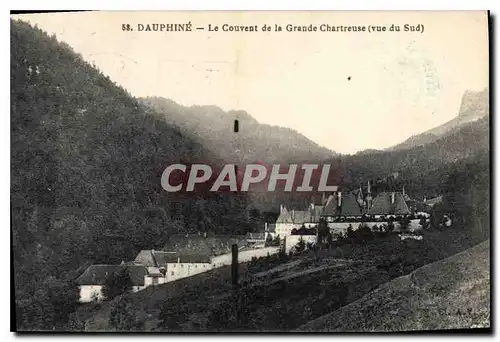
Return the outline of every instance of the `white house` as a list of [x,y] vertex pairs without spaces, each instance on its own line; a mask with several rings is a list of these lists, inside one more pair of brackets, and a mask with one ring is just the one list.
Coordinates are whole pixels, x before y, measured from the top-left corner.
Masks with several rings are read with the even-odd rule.
[[303,225],[307,228],[312,228],[316,227],[319,221],[319,215],[322,210],[322,206],[318,206],[316,207],[312,205],[309,209],[304,211],[298,210],[289,210],[283,205],[281,205],[280,210],[280,214],[276,222],[275,227],[275,234],[280,236],[282,240],[287,236],[292,235],[292,230],[296,229],[300,229]]
[[165,258],[163,261],[166,266],[166,282],[168,282],[187,277],[204,272],[211,270],[213,267],[211,260],[209,256],[197,255],[183,255],[169,256],[165,253]]
[[183,253],[151,250],[142,250],[137,256],[133,263],[147,267],[148,272],[149,274],[146,280],[146,285],[156,285],[191,276],[203,272],[207,271],[213,268],[210,257],[210,255],[202,254],[187,254]]
[[148,271],[146,267],[139,265],[91,265],[86,269],[84,273],[77,278],[77,283],[79,287],[80,296],[79,301],[83,303],[90,302],[95,300],[100,301],[105,299],[102,291],[105,284],[106,279],[113,274],[116,274],[125,270],[127,271],[132,282],[132,291],[135,292],[142,290],[147,286],[145,283],[145,279],[148,274]]

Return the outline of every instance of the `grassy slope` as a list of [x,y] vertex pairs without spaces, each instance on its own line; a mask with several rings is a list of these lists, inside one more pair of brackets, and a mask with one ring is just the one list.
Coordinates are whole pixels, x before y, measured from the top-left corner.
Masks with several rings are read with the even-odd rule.
[[395,279],[380,287],[358,300],[334,312],[307,323],[297,330],[301,331],[326,331],[330,332],[361,331],[379,332],[384,331],[401,331],[469,328],[490,326],[490,264],[489,257],[490,253],[488,240],[472,248],[443,260],[422,267],[407,275]]
[[[287,331],[295,329],[307,322],[332,312],[361,298],[383,284],[402,275],[407,274],[424,265],[450,256],[472,246],[467,238],[450,230],[437,232],[428,232],[423,241],[400,241],[395,236],[371,242],[363,246],[345,245],[319,255],[313,253],[295,258],[286,264],[275,267],[269,272],[249,271],[244,264],[241,268],[241,277],[246,286],[238,291],[231,290],[230,268],[228,267],[152,288],[124,297],[131,305],[133,317],[140,317],[146,331],[208,331],[212,330],[229,331]],[[88,306],[84,306],[81,311],[87,331],[108,330],[109,303],[105,303],[98,311],[92,311]],[[168,315],[175,326],[162,326],[158,319],[161,306],[167,303],[170,307]],[[213,313],[221,310],[230,317],[225,317],[216,327],[210,317]],[[240,309],[227,309],[227,305],[237,305],[242,302]],[[239,310],[241,317],[236,318],[230,315]]]

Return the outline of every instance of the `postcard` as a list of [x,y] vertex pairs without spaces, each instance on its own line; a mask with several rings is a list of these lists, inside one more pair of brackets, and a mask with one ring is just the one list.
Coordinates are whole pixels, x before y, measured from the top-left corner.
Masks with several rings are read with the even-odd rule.
[[11,241],[14,293],[12,318],[16,332],[219,332],[303,333],[480,331],[491,333],[490,314],[490,95],[489,13],[485,11],[355,11],[160,11],[138,12],[86,11],[49,13],[11,14]]

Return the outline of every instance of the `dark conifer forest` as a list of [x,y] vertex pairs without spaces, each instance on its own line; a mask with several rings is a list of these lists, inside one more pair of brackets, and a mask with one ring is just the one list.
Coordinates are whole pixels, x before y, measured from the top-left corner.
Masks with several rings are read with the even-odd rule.
[[134,258],[139,249],[163,246],[169,234],[208,230],[220,234],[244,234],[248,229],[247,201],[244,196],[230,196],[213,193],[197,193],[189,196],[166,192],[161,187],[161,175],[167,165],[184,161],[210,160],[217,166],[217,159],[199,144],[187,138],[157,115],[143,107],[123,89],[86,62],[66,44],[23,22],[11,22],[11,210],[17,317],[18,328],[51,329],[62,322],[73,308],[77,289],[73,281],[90,263],[116,263]]

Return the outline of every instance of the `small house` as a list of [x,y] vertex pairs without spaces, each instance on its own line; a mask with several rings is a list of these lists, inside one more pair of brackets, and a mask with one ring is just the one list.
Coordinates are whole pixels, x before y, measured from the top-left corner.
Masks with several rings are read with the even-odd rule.
[[132,283],[132,291],[135,292],[142,290],[146,287],[145,278],[148,274],[148,271],[146,267],[139,265],[109,265],[104,264],[100,265],[92,265],[87,268],[83,274],[78,277],[76,281],[79,287],[80,296],[79,301],[83,303],[94,301],[100,301],[104,299],[103,291],[107,278],[115,274],[126,270]]

